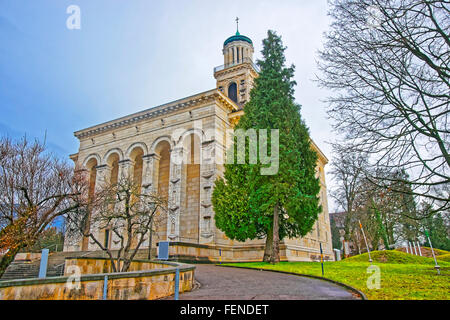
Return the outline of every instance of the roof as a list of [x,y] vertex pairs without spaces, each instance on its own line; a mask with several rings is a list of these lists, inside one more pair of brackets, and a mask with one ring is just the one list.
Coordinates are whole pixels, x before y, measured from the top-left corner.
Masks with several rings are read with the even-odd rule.
[[244,41],[249,43],[252,45],[253,45],[252,40],[248,37],[240,34],[238,30],[235,35],[232,36],[225,40],[224,45],[225,46],[229,43],[236,41]]

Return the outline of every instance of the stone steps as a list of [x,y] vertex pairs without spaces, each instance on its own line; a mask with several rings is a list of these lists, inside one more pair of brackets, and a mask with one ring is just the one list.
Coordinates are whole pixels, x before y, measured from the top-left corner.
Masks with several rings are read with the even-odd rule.
[[[40,259],[30,261],[14,261],[10,264],[1,278],[1,280],[26,279],[31,278],[37,278],[39,274],[40,263]],[[54,253],[50,253],[48,261],[47,273],[47,277],[51,277],[62,276],[64,272],[64,268],[65,258],[67,256],[73,255],[73,253],[61,252]]]

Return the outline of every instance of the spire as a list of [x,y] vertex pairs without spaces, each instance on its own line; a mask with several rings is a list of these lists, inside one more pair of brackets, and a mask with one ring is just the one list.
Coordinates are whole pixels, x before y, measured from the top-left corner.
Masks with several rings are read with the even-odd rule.
[[239,19],[240,18],[236,17],[236,21],[235,19],[237,26],[237,30],[236,35],[240,35],[239,30]]

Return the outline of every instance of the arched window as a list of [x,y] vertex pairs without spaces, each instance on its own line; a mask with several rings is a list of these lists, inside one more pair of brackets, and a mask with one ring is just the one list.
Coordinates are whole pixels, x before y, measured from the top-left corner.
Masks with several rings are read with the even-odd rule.
[[[97,166],[98,164],[96,159],[92,158],[87,162],[86,167],[89,173],[89,185],[88,194],[89,200],[92,200],[94,196],[95,192],[97,172]],[[90,227],[91,219],[91,210],[92,210],[91,206],[89,206],[88,211],[88,215],[84,226],[85,230],[82,230],[85,232],[90,230],[91,226]],[[81,250],[83,251],[87,251],[89,246],[89,237],[83,237],[81,244]]]
[[234,82],[230,84],[228,88],[228,97],[233,101],[236,103],[237,103],[237,86]]

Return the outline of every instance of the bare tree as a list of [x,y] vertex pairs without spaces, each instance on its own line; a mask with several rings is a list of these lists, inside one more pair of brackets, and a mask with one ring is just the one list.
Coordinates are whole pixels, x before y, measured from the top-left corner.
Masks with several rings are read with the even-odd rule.
[[333,150],[335,155],[332,162],[332,168],[330,172],[333,176],[336,183],[336,187],[330,190],[330,194],[331,196],[341,210],[342,209],[345,213],[342,223],[344,231],[344,238],[347,242],[354,233],[354,229],[358,226],[354,216],[355,211],[358,209],[356,199],[361,191],[362,185],[361,181],[364,177],[363,169],[367,162],[365,156],[355,153],[348,154],[337,144],[333,144]]
[[[367,177],[374,183],[385,188],[397,181],[411,184],[411,189],[395,191],[405,192],[435,201],[436,210],[444,210],[449,207],[450,193],[437,191],[450,182],[450,130],[449,126],[450,82],[450,20],[449,1],[403,0],[331,0],[329,14],[333,19],[331,29],[327,34],[324,50],[320,52],[320,67],[322,75],[319,81],[322,86],[333,90],[334,94],[329,99],[329,115],[335,122],[336,132],[344,134],[347,151],[368,154]],[[383,173],[402,168],[411,178],[407,182],[400,176],[380,177],[372,174],[379,172],[373,168],[381,168]]]
[[[124,272],[128,270],[139,249],[145,241],[149,240],[150,247],[152,234],[164,218],[167,206],[167,201],[155,194],[142,192],[140,186],[131,178],[123,177],[115,184],[105,183],[90,199],[87,205],[79,206],[79,210],[70,212],[66,215],[67,241],[79,242],[83,237],[87,237],[97,245],[99,249],[105,252],[110,259],[113,272]],[[111,247],[108,243],[104,243],[100,237],[100,230],[107,230],[117,239]]]
[[[343,211],[339,216],[339,224],[342,229],[344,239],[353,243],[359,251],[364,250],[361,246],[362,238],[359,228],[359,220],[363,224],[373,248],[378,248],[381,239],[385,248],[389,248],[400,240],[404,240],[408,238],[404,230],[412,229],[414,225],[418,225],[418,220],[425,218],[417,212],[415,197],[410,191],[411,185],[402,181],[409,181],[408,175],[402,170],[384,171],[378,167],[376,173],[372,173],[367,166],[366,155],[357,153],[348,153],[348,149],[337,144],[333,144],[333,150],[335,155],[332,161],[332,168],[331,173],[336,184],[330,193],[338,206]],[[386,188],[373,183],[367,173],[371,176],[376,176],[387,180]],[[394,179],[399,177],[402,179]]]
[[7,138],[0,138],[0,252],[5,253],[0,258],[0,277],[21,249],[33,246],[44,230],[58,217],[78,208],[80,202],[71,201],[81,193],[80,185],[74,182],[72,174],[73,169],[50,153],[46,152],[45,145],[36,140],[32,143],[28,142],[26,138],[14,142]]

